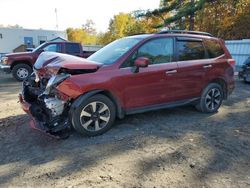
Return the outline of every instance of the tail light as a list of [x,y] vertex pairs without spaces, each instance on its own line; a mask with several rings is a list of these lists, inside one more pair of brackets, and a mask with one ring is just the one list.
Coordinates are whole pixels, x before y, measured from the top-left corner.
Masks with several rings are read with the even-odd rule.
[[234,69],[235,67],[235,65],[236,63],[234,59],[229,59],[227,60],[228,64],[230,64]]

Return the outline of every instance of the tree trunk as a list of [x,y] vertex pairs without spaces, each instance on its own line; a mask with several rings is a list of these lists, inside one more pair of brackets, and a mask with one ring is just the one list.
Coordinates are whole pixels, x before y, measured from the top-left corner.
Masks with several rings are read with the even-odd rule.
[[[195,14],[193,13],[191,13],[189,17],[189,29],[190,31],[194,30],[194,20]],[[190,0],[191,4],[191,6],[194,6],[194,0]]]
[[190,16],[190,20],[189,23],[190,21],[189,25],[189,29],[190,31],[194,30],[194,14],[191,14]]

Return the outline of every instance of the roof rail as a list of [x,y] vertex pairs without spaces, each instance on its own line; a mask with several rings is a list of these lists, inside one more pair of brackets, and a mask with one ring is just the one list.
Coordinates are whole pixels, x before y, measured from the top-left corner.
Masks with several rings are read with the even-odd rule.
[[206,32],[194,31],[180,30],[163,30],[157,33],[158,34],[172,34],[176,33],[183,34],[188,34],[201,35],[210,36],[214,36],[211,34]]

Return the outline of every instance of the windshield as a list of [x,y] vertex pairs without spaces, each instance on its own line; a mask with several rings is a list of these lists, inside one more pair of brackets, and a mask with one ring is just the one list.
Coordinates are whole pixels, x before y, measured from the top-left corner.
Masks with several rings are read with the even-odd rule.
[[139,42],[144,38],[122,38],[124,39],[120,39],[113,42],[104,47],[92,55],[88,58],[89,60],[105,64],[105,65],[109,65],[114,63],[127,52]]
[[46,44],[47,43],[44,43],[40,45],[39,46],[32,50],[32,52],[36,52],[36,51]]

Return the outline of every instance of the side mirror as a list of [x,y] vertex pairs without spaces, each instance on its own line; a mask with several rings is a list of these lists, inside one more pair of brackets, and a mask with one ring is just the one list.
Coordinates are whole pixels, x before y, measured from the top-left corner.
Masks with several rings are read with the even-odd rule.
[[134,67],[132,71],[135,73],[139,72],[139,68],[143,68],[148,67],[149,63],[150,62],[148,58],[144,57],[140,57],[136,59],[134,63],[135,66]]

